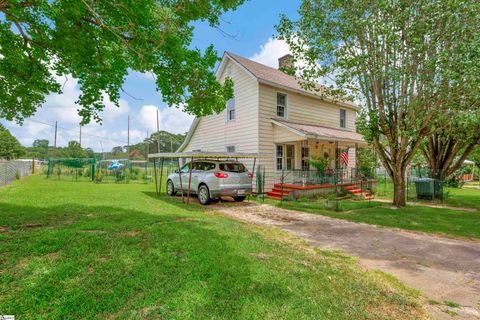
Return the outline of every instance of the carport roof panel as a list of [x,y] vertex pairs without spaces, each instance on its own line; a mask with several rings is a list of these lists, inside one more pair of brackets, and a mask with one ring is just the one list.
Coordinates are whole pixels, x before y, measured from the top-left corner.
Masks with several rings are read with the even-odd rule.
[[149,154],[148,157],[149,159],[162,158],[200,158],[207,159],[205,158],[220,159],[233,159],[231,158],[246,159],[261,158],[262,156],[257,153],[230,152],[218,152],[197,151],[193,152],[187,152],[165,153],[159,153]]

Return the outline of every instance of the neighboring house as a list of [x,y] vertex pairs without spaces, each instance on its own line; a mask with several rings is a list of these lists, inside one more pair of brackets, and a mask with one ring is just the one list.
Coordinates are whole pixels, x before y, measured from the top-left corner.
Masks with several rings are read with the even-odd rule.
[[[256,163],[265,167],[267,188],[271,188],[274,183],[279,181],[281,174],[286,172],[291,182],[303,172],[312,170],[308,161],[311,156],[328,157],[330,168],[335,168],[335,159],[337,159],[337,168],[341,169],[343,177],[347,180],[355,166],[356,145],[365,143],[362,136],[354,130],[358,106],[349,102],[336,102],[326,99],[322,99],[316,94],[303,89],[296,78],[281,71],[230,53],[226,51],[217,71],[217,77],[221,83],[227,76],[234,80],[234,97],[228,102],[225,110],[218,114],[195,119],[184,142],[178,151],[187,151],[200,150],[205,151],[254,152],[263,155]],[[279,59],[280,67],[291,62],[291,56],[287,55]],[[340,154],[348,151],[348,165],[346,166]],[[253,162],[245,161],[246,165],[252,170]]]

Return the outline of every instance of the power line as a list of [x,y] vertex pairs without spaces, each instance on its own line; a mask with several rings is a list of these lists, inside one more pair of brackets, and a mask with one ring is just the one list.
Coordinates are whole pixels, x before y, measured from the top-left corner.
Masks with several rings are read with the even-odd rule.
[[[109,137],[105,137],[89,133],[83,131],[80,133],[84,136],[89,136],[107,140],[109,140],[117,142],[124,144],[127,142],[125,141],[124,141],[116,139]],[[55,124],[51,124],[37,120],[31,119],[27,119],[25,120],[29,121],[45,125],[53,127],[55,127]],[[77,133],[79,133],[79,130],[57,126],[58,129],[60,129]]]

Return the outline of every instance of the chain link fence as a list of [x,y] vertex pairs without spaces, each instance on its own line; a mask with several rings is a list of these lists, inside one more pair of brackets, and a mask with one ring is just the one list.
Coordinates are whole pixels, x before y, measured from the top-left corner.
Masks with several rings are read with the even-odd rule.
[[31,173],[31,169],[32,161],[26,161],[16,160],[8,161],[0,160],[0,187],[8,184],[12,181],[27,176]]

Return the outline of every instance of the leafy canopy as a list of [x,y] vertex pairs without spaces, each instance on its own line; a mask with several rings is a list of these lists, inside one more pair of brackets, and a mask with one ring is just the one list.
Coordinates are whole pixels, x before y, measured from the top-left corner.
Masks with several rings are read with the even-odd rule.
[[314,82],[321,77],[331,76],[336,82],[336,88],[325,87],[320,93],[342,99],[358,100],[362,108],[357,126],[367,141],[373,145],[383,165],[394,181],[395,190],[394,203],[401,206],[405,205],[405,185],[404,178],[406,167],[413,158],[425,137],[433,131],[434,123],[447,111],[479,104],[480,78],[479,62],[480,42],[480,2],[472,0],[420,0],[416,1],[364,0],[303,0],[299,11],[300,17],[298,21],[291,21],[284,15],[277,27],[281,38],[285,38],[292,50],[296,61],[303,60],[298,72],[304,80],[303,86],[315,88]]
[[11,134],[9,130],[5,128],[1,123],[0,125],[0,159],[5,159],[9,160],[18,158],[23,155],[24,151],[23,147],[21,145],[17,139]]
[[68,158],[85,158],[87,157],[87,153],[81,146],[79,142],[75,141],[69,141],[67,147],[63,148],[62,156]]
[[142,0],[138,1],[120,0],[99,1],[91,0],[9,0],[0,2],[0,54],[0,117],[20,122],[25,118],[33,115],[45,100],[46,95],[53,92],[61,92],[63,79],[69,74],[78,80],[82,92],[77,102],[84,124],[93,120],[100,121],[99,113],[104,107],[103,101],[106,96],[117,105],[122,87],[129,70],[152,73],[155,77],[157,89],[161,92],[163,100],[169,105],[183,106],[185,112],[199,116],[221,111],[233,93],[231,80],[227,79],[223,85],[218,83],[212,69],[219,58],[211,45],[203,52],[189,47],[193,36],[192,22],[197,20],[208,21],[211,26],[218,27],[220,14],[239,6],[245,0],[214,0],[210,1],[196,0]]

